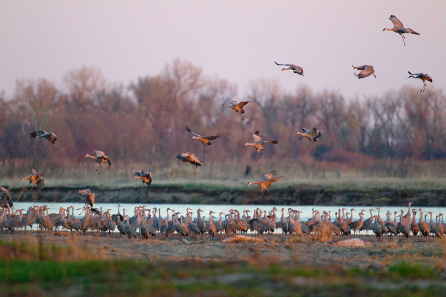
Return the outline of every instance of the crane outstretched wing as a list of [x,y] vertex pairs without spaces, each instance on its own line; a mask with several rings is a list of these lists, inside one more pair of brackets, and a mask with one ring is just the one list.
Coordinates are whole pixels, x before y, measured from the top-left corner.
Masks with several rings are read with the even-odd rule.
[[276,65],[289,66],[290,67],[294,65],[292,64],[280,64],[274,61]]
[[267,181],[273,178],[276,173],[276,171],[274,170],[269,173],[265,174],[263,178],[262,177],[262,181]]
[[143,176],[144,174],[144,170],[142,169],[141,169],[137,170],[137,171],[133,173],[133,178],[136,178],[134,177],[138,178]]
[[257,142],[261,142],[262,140],[262,139],[259,135],[259,130],[258,130],[253,133],[255,134],[252,134],[252,136],[256,143]]
[[78,193],[85,196],[90,195],[91,195],[91,191],[88,187],[87,189],[81,190],[78,191]]
[[186,127],[186,130],[192,134],[197,137],[201,137],[202,136],[191,131],[189,127]]
[[237,106],[240,108],[244,107],[244,106],[250,102],[251,101],[243,101],[245,102],[241,102],[236,105]]
[[43,137],[44,135],[49,134],[49,133],[43,130],[36,130],[38,131],[31,132],[30,135],[33,138],[39,137]]
[[99,157],[104,157],[108,158],[103,151],[95,150],[96,156]]
[[403,24],[402,23],[395,15],[391,15],[389,19],[391,20],[394,25],[395,28],[404,28]]
[[313,139],[320,137],[322,137],[319,135],[322,135],[320,131],[319,133],[319,130],[315,128],[314,127],[311,131],[310,135],[312,135],[310,136],[314,138]]
[[218,135],[212,136],[208,136],[202,137],[208,139],[209,140],[213,140],[218,138],[221,137],[221,133],[216,134]]
[[266,187],[270,187],[272,183],[277,181],[284,176],[280,176],[282,177],[273,178],[269,179],[270,180],[265,181],[265,185]]

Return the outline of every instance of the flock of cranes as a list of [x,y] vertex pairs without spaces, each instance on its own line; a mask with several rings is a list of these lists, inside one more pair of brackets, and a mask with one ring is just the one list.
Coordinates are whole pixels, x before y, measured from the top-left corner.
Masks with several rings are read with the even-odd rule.
[[[84,215],[81,219],[74,215],[74,207],[61,208],[55,213],[49,213],[47,206],[32,206],[27,209],[14,210],[13,206],[8,208],[0,214],[0,229],[12,232],[23,229],[25,231],[35,225],[42,230],[56,231],[61,230],[84,233],[91,232],[100,232],[105,235],[115,231],[129,238],[139,238],[179,236],[184,237],[188,236],[198,239],[207,236],[211,236],[252,232],[259,234],[272,233],[276,231],[286,234],[301,236],[317,236],[322,233],[329,236],[355,236],[364,232],[371,231],[380,241],[385,234],[390,238],[398,235],[402,238],[442,238],[446,231],[442,212],[433,221],[432,211],[424,214],[422,209],[412,209],[409,202],[408,210],[405,215],[402,209],[400,214],[387,211],[385,220],[381,218],[380,208],[370,209],[370,218],[364,219],[364,209],[358,213],[359,219],[353,221],[355,209],[351,209],[350,213],[343,208],[334,213],[333,219],[331,211],[321,211],[313,209],[310,218],[306,220],[301,220],[301,211],[290,208],[282,208],[280,218],[277,214],[278,210],[275,206],[270,210],[255,209],[251,215],[249,210],[230,209],[228,213],[220,212],[216,218],[212,215],[216,213],[211,210],[207,221],[201,209],[197,209],[195,218],[191,208],[187,208],[183,215],[173,209],[167,208],[165,219],[161,213],[161,208],[148,209],[145,205],[134,207],[132,216],[126,213],[125,207],[121,215],[119,204],[117,214],[111,214],[109,209],[105,211],[86,205],[83,209]],[[270,181],[273,175],[271,171]],[[88,194],[87,190],[84,195]]]
[[[344,209],[335,214],[335,220],[331,222],[331,213],[314,211],[311,218],[308,222],[301,222],[299,217],[300,211],[289,209],[287,218],[283,208],[281,220],[277,220],[275,207],[269,214],[259,209],[255,212],[252,218],[248,215],[249,211],[243,211],[243,216],[236,210],[231,210],[229,214],[220,213],[220,221],[213,221],[212,217],[213,211],[209,213],[211,220],[205,221],[198,209],[196,219],[188,208],[184,217],[172,209],[171,220],[169,216],[169,209],[167,209],[167,218],[162,219],[160,214],[156,214],[157,209],[146,214],[145,206],[135,208],[133,217],[119,213],[112,216],[108,211],[104,211],[94,208],[95,196],[88,188],[77,192],[86,198],[84,210],[85,214],[84,219],[77,219],[72,212],[70,216],[70,207],[66,209],[61,208],[58,213],[48,215],[48,208],[35,206],[30,208],[23,215],[23,209],[14,212],[12,199],[7,189],[0,187],[0,207],[5,209],[1,213],[0,225],[2,229],[6,228],[12,231],[16,228],[31,226],[36,223],[42,228],[51,230],[60,227],[71,230],[90,230],[112,231],[116,228],[123,234],[133,237],[137,236],[137,229],[145,239],[150,235],[155,236],[159,233],[166,235],[176,232],[184,236],[192,233],[199,234],[209,233],[213,236],[220,232],[230,230],[245,232],[249,229],[260,233],[267,232],[273,232],[277,228],[281,228],[284,233],[295,233],[300,235],[313,232],[312,228],[326,224],[334,234],[347,234],[359,232],[363,230],[373,230],[376,236],[388,233],[397,234],[401,233],[407,236],[411,233],[415,235],[419,232],[426,236],[433,233],[440,238],[444,232],[442,213],[437,219],[436,224],[432,220],[432,212],[430,224],[423,220],[423,211],[419,210],[420,220],[416,222],[416,211],[410,212],[403,216],[395,214],[392,222],[391,214],[387,212],[387,220],[383,221],[380,217],[380,208],[377,215],[371,214],[370,218],[364,221],[364,210],[359,213],[360,219],[353,221],[353,214],[349,219],[344,216]],[[257,184],[261,190],[261,198],[267,189],[282,177],[274,177],[277,171],[273,170],[265,175],[259,180],[247,184]],[[421,35],[410,28],[406,28],[395,16],[391,14],[390,19],[395,27],[382,31],[391,31],[400,34],[406,47],[404,34]],[[257,160],[266,143],[279,144],[279,140],[263,140],[258,129],[252,136],[255,141],[244,145],[254,147],[257,153],[255,159]],[[307,138],[313,145],[323,135],[316,127],[311,130],[303,128],[301,132],[295,132],[299,139]],[[202,166],[202,161],[195,153],[185,152],[175,156],[180,161],[194,165],[196,174],[198,166]],[[211,141],[222,137],[221,133],[211,136],[205,136],[192,132],[190,128],[186,127],[187,131],[192,134],[191,138],[200,141],[203,145],[203,154],[205,154],[207,146],[211,145]],[[110,158],[102,151],[96,150],[94,156],[88,154],[84,155],[96,161],[99,165],[95,172],[101,173],[103,162],[111,166]],[[19,181],[29,180],[30,185],[44,186],[44,175],[33,168],[32,173]],[[361,66],[353,66],[353,70],[361,70],[355,76],[361,79],[372,75],[376,78],[374,67],[370,64]],[[57,137],[55,133],[42,130],[38,130],[29,134],[33,138],[46,138],[54,147]],[[133,178],[140,178],[143,184],[149,186],[152,182],[152,172],[140,169],[133,173]],[[243,121],[244,108],[250,101],[237,102],[232,101],[222,106],[228,107],[238,113]],[[432,78],[425,73],[409,73],[409,78],[416,78],[423,81],[421,92],[425,91],[427,81],[432,82]],[[280,64],[274,61],[275,65],[288,66],[281,71],[290,70],[304,77],[302,67],[292,64]],[[225,221],[221,219],[225,214]],[[397,224],[397,217],[401,218]]]
[[[395,26],[392,28],[384,28],[383,31],[392,31],[399,34],[402,38],[404,46],[406,46],[405,42],[405,38],[404,34],[410,34],[421,35],[410,28],[405,28],[402,23],[395,15],[391,15],[389,19],[393,24]],[[353,66],[353,70],[363,70],[357,74],[353,74],[359,79],[361,79],[372,75],[376,78],[374,67],[371,65],[365,65],[361,66]],[[419,73],[413,74],[409,72],[410,76],[409,77],[421,79],[423,82],[423,86],[420,92],[424,92],[426,87],[426,81],[432,82],[432,78],[428,75],[424,73]],[[281,70],[291,70],[295,73],[304,76],[303,73],[304,72],[302,67],[292,64],[280,64],[274,61],[275,64],[278,65],[288,66],[288,68],[284,68]],[[242,114],[244,111],[239,109],[237,110],[232,108]],[[241,102],[246,104],[248,102]],[[241,105],[241,107],[245,105]]]

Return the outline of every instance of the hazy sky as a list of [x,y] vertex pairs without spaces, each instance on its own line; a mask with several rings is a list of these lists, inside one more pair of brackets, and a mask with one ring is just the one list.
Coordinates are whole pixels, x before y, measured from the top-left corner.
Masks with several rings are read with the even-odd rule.
[[[9,98],[14,92],[16,79],[45,78],[63,87],[62,78],[68,71],[85,66],[98,67],[110,82],[127,84],[142,76],[159,74],[165,65],[175,58],[185,59],[202,68],[204,74],[225,79],[238,85],[239,95],[245,95],[250,82],[261,78],[277,80],[284,89],[293,91],[304,83],[315,91],[338,90],[348,98],[358,95],[360,99],[371,94],[382,95],[386,90],[397,89],[406,84],[421,88],[423,82],[407,78],[407,71],[428,73],[433,79],[433,86],[443,89],[446,78],[446,1],[263,1],[31,1],[18,1],[0,0],[0,88]],[[394,27],[388,17],[393,13],[407,26],[422,35],[406,35],[406,47],[398,34],[381,30]],[[370,77],[359,80],[353,76],[352,65],[370,64],[375,67],[377,79]],[[282,69],[273,62],[296,64],[304,68],[304,77]]]

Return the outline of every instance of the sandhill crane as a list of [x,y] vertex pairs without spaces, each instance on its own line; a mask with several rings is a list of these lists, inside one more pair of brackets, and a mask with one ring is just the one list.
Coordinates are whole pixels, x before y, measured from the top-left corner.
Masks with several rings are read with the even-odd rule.
[[11,207],[13,206],[13,202],[8,190],[6,188],[2,187],[0,187],[0,208],[4,208]]
[[359,79],[367,77],[373,74],[375,78],[377,78],[376,77],[375,73],[374,68],[372,65],[354,66],[352,64],[353,69],[359,70],[363,70],[357,74],[354,73],[355,76]]
[[118,204],[118,212],[117,214],[113,214],[111,217],[113,221],[117,222],[118,220],[118,219],[123,222],[124,221],[123,217],[120,213],[120,209],[121,205],[119,204]]
[[93,207],[95,200],[95,193],[91,193],[91,191],[88,187],[87,189],[81,190],[78,191],[78,193],[86,197],[86,199],[85,206],[90,205],[92,207]]
[[35,213],[33,216],[32,213],[32,209],[30,206],[27,212],[22,218],[22,226],[25,226],[25,232],[28,225],[31,229],[32,231],[32,223],[33,225],[36,219]]
[[195,174],[196,176],[197,166],[201,166],[201,164],[202,160],[199,160],[197,156],[194,154],[189,152],[185,152],[176,156],[176,157],[179,161],[188,162],[195,166]]
[[432,78],[427,74],[423,73],[412,73],[408,71],[408,72],[410,76],[407,78],[410,78],[421,79],[423,83],[423,87],[421,89],[420,93],[425,91],[426,85],[427,87],[426,81],[433,82]]
[[189,127],[185,127],[187,128],[185,129],[193,135],[191,138],[192,139],[196,139],[203,143],[204,147],[203,151],[203,155],[205,152],[206,146],[211,144],[210,140],[213,140],[218,138],[221,137],[221,133],[216,134],[218,135],[212,136],[202,136],[191,131]]
[[400,217],[400,221],[397,226],[397,233],[400,232],[407,238],[409,238],[410,234],[410,230],[408,226],[404,223],[403,216],[404,215],[400,215],[397,217]]
[[280,64],[274,61],[275,64],[278,65],[284,66],[288,66],[288,68],[284,68],[280,71],[289,70],[293,70],[293,73],[300,74],[298,75],[304,76],[303,73],[303,68],[299,66],[292,64]]
[[125,232],[129,239],[133,237],[136,238],[137,236],[137,234],[133,226],[129,224],[129,217],[127,214],[126,218],[125,225],[124,224]]
[[288,222],[285,217],[285,211],[283,207],[281,210],[282,213],[281,218],[279,223],[276,223],[277,228],[281,228],[282,229],[282,233],[286,233],[285,234],[289,232],[288,227]]
[[36,184],[39,188],[40,187],[44,185],[44,177],[42,173],[38,172],[34,169],[32,169],[32,174],[29,175],[20,179],[20,181],[27,179],[29,180],[29,184],[33,186],[32,187]]
[[423,220],[423,214],[422,209],[419,209],[420,214],[419,225],[419,229],[420,229],[423,236],[429,236],[431,230],[429,224]]
[[236,112],[241,115],[241,116],[243,122],[244,119],[243,115],[244,113],[243,107],[251,101],[245,101],[238,103],[234,100],[229,102],[230,105],[227,105],[223,104],[224,107],[228,107],[232,109]]
[[404,220],[407,224],[407,226],[409,222],[411,217],[411,210],[410,208],[412,203],[410,201],[408,204],[408,211],[403,217]]
[[145,220],[142,220],[140,224],[140,230],[143,237],[143,238],[148,239],[150,234],[152,237],[156,237],[156,232],[155,228],[151,225],[148,225]]
[[126,234],[125,231],[125,227],[124,223],[125,217],[125,209],[123,209],[123,215],[117,217],[117,221],[116,222],[118,231],[119,231],[121,236]]
[[215,226],[216,230],[217,233],[221,232],[223,229],[222,215],[224,215],[223,211],[222,213],[221,211],[219,214],[220,217],[218,221],[214,222],[213,222]]
[[303,234],[300,222],[294,220],[291,211],[289,211],[289,232],[290,234],[295,233],[300,236],[303,236]]
[[354,231],[354,235],[356,235],[356,231],[357,231],[362,227],[363,223],[363,211],[365,211],[366,210],[362,210],[359,214],[360,218],[359,220],[349,223],[349,225],[350,229]]
[[199,229],[201,234],[204,234],[206,231],[206,225],[204,220],[202,219],[201,214],[202,210],[200,209],[198,209],[197,212],[197,225]]
[[68,217],[67,218],[67,222],[70,228],[71,232],[72,232],[73,228],[75,230],[79,230],[81,229],[81,225],[80,220],[75,217],[73,212],[73,216],[71,218],[70,212],[70,208],[75,209],[72,206],[67,208]]
[[187,226],[184,226],[181,220],[181,223],[178,218],[179,213],[178,211],[175,215],[175,218],[172,218],[174,224],[174,228],[176,232],[182,236],[187,236],[188,234]]
[[[442,221],[443,213],[440,213],[438,217],[438,221],[437,226],[438,230],[443,234],[445,234],[445,229]],[[25,229],[26,231],[26,226]]]
[[364,219],[363,225],[360,229],[359,231],[367,230],[366,231],[366,232],[372,228],[374,218],[372,212],[375,210],[371,209],[370,210],[370,215],[371,215],[369,219],[365,220]]
[[395,15],[391,15],[389,18],[389,20],[391,20],[394,26],[393,28],[384,28],[383,31],[392,31],[399,34],[402,38],[405,47],[405,36],[402,34],[411,34],[420,35],[420,34],[413,30],[409,28],[405,28],[402,23],[399,19],[397,19]]
[[150,170],[147,172],[146,173],[143,169],[139,169],[139,170],[133,173],[133,178],[139,178],[141,179],[143,184],[145,184],[149,186],[152,182],[152,177],[151,170]]
[[23,215],[22,210],[17,210],[20,214],[16,216],[12,219],[9,222],[10,229],[13,233],[15,229],[16,228],[21,228],[22,226],[22,219]]
[[416,210],[412,210],[413,214],[413,217],[412,222],[410,226],[411,231],[414,236],[419,235],[417,234],[421,232],[419,226],[419,225],[416,220]]
[[245,143],[245,146],[253,146],[256,150],[257,152],[255,160],[257,161],[258,159],[258,155],[259,155],[261,150],[264,150],[264,147],[263,147],[265,143],[278,144],[278,140],[268,141],[263,141],[261,137],[259,135],[259,130],[256,130],[252,136],[255,142],[253,143]]
[[351,230],[350,227],[345,220],[345,218],[344,214],[345,208],[342,208],[343,216],[339,218],[339,222],[338,226],[341,232],[345,235],[349,235],[351,234]]
[[258,180],[254,182],[250,182],[246,185],[256,184],[260,187],[262,191],[261,198],[263,198],[264,190],[267,190],[269,193],[269,189],[268,189],[271,185],[272,183],[277,181],[283,176],[275,178],[273,178],[276,173],[276,171],[274,170],[269,173],[264,175],[264,177],[260,180]]
[[30,133],[31,138],[44,138],[48,140],[49,142],[53,144],[54,151],[58,149],[55,146],[55,141],[57,140],[57,136],[53,133],[50,133],[43,130],[38,130]]
[[95,172],[96,172],[99,170],[99,176],[101,172],[99,169],[102,169],[102,163],[108,162],[110,168],[111,164],[109,157],[105,155],[105,153],[101,151],[97,150],[95,150],[96,155],[94,156],[92,156],[88,154],[85,155],[85,157],[89,157],[99,163],[99,167],[97,168]]
[[373,232],[374,233],[376,237],[381,237],[383,233],[383,229],[381,225],[378,221],[378,216],[375,215],[374,217],[375,221],[372,228]]
[[308,139],[314,144],[314,143],[318,141],[316,140],[322,136],[322,134],[318,129],[313,127],[313,128],[311,131],[305,128],[302,128],[302,132],[296,132],[296,133],[301,141],[304,137]]
[[200,233],[200,229],[199,229],[197,224],[196,223],[192,221],[192,213],[188,213],[188,215],[187,215],[189,220],[188,225],[187,227],[190,232],[194,234],[199,235]]
[[216,228],[213,222],[212,215],[215,212],[211,211],[210,210],[209,217],[209,225],[208,230],[209,234],[213,237],[215,237],[216,232]]
[[431,232],[435,234],[435,236],[441,239],[443,235],[443,232],[440,232],[436,225],[434,223],[432,219],[432,212],[428,212],[427,214],[430,214],[430,225],[429,223],[431,231]]

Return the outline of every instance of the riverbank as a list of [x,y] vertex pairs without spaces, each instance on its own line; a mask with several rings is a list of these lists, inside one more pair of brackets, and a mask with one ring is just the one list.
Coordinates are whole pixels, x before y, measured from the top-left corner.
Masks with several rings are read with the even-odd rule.
[[[367,188],[362,190],[357,187],[350,189],[346,187],[323,187],[315,185],[299,185],[295,186],[285,185],[270,188],[270,192],[265,191],[263,199],[260,195],[260,190],[257,186],[243,187],[230,187],[223,185],[201,184],[166,184],[136,187],[132,186],[109,186],[103,187],[95,186],[89,187],[96,195],[96,203],[125,203],[158,204],[172,203],[177,204],[258,204],[283,205],[319,205],[360,206],[407,206],[409,201],[418,206],[446,206],[446,189],[398,188]],[[85,198],[76,192],[86,187],[66,187],[56,186],[50,187],[46,186],[40,189],[20,188],[9,189],[14,201],[31,202],[82,202]]]

